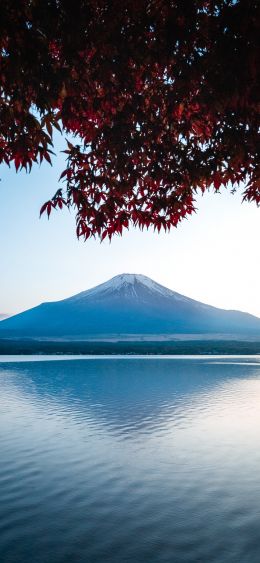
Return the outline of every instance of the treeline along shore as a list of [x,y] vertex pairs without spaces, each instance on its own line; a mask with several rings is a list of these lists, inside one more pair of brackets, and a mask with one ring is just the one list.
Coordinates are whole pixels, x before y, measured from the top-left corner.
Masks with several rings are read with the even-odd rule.
[[229,341],[225,340],[168,341],[164,342],[148,341],[134,341],[100,342],[96,341],[92,342],[86,341],[46,341],[26,339],[16,340],[0,339],[0,355],[6,355],[13,354],[17,355],[24,354],[55,354],[78,355],[115,355],[119,354],[132,355],[146,354],[161,355],[213,355],[217,354],[226,355],[251,355],[260,354],[260,341],[256,342],[252,341],[248,342],[236,340]]

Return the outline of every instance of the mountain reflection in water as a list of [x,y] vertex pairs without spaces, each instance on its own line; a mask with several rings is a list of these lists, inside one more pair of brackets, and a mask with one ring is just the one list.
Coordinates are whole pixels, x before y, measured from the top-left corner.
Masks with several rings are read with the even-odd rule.
[[0,561],[6,563],[84,563],[143,563],[180,562],[259,563],[260,489],[260,358],[246,359],[121,359],[116,358],[66,361],[0,362]]

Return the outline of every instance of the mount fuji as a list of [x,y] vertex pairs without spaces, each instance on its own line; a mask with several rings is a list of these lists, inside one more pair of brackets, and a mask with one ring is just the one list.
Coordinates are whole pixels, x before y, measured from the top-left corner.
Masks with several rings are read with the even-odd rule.
[[0,338],[21,338],[76,339],[81,340],[94,338],[99,339],[118,337],[133,337],[137,340],[150,335],[155,340],[163,335],[168,338],[178,335],[220,335],[253,336],[260,337],[260,318],[237,311],[220,309],[191,299],[162,286],[146,276],[134,274],[121,274],[106,282],[93,288],[61,301],[44,303],[0,322]]

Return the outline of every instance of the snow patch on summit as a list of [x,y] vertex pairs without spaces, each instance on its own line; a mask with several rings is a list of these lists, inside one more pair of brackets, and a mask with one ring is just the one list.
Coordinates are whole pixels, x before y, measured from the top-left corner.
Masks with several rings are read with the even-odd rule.
[[161,285],[148,277],[141,274],[131,274],[125,273],[116,276],[106,282],[79,294],[71,298],[75,302],[79,302],[92,297],[100,298],[114,294],[121,293],[125,296],[133,297],[139,299],[144,290],[155,296],[156,294],[165,297],[170,298],[168,297],[174,298],[179,301],[185,301],[189,299]]

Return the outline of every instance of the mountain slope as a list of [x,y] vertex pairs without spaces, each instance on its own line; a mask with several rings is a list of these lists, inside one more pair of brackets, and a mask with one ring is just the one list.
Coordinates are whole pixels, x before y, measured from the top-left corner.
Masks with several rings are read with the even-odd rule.
[[149,334],[159,335],[164,334],[184,333],[255,334],[260,336],[260,319],[249,314],[236,311],[227,311],[210,306],[191,299],[166,288],[145,276],[133,274],[123,274],[113,278],[105,283],[64,300],[50,303],[44,303],[34,308],[2,321],[0,328],[0,337],[12,337],[87,338],[88,336],[130,334],[134,335]]

